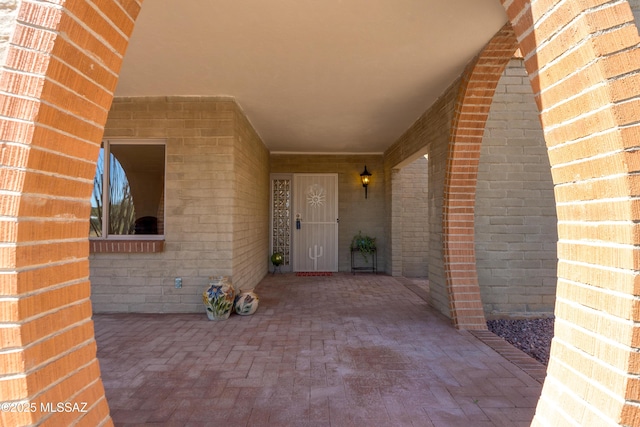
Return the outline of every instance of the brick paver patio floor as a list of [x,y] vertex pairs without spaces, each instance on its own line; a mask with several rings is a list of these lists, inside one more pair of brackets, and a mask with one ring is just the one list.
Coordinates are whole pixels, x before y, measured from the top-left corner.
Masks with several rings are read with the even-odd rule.
[[[493,341],[454,328],[450,321],[430,308],[423,298],[424,294],[408,280],[369,274],[352,275],[339,273],[329,277],[297,277],[292,274],[269,275],[255,289],[261,300],[258,310],[253,316],[232,315],[227,321],[209,321],[204,311],[200,314],[96,314],[94,318],[102,376],[115,426],[151,425],[164,426],[299,426],[364,427],[435,426],[439,427],[526,426],[530,424],[542,386],[520,362],[513,363],[485,343]],[[542,365],[518,351],[515,358],[532,368],[544,371]]]

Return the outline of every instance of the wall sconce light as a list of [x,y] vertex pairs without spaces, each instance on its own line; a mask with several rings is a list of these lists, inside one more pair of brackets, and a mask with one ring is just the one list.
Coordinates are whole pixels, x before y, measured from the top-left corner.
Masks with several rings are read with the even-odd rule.
[[367,169],[366,164],[364,170],[360,175],[362,183],[362,184],[365,190],[365,200],[367,197],[367,191],[370,180],[371,174]]

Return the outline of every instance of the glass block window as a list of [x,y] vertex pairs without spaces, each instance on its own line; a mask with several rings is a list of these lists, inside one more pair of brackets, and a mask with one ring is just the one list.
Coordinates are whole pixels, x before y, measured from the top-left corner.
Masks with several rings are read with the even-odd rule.
[[290,265],[291,234],[291,191],[292,183],[290,179],[273,179],[272,184],[272,204],[273,221],[272,228],[272,253],[279,252],[283,254],[284,260],[283,265],[287,266]]

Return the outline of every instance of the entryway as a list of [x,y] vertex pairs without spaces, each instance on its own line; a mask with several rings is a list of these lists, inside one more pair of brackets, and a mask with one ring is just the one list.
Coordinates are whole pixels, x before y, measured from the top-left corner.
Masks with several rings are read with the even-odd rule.
[[271,179],[271,253],[279,252],[283,254],[283,264],[279,267],[282,271],[309,272],[338,272],[338,174],[272,174]]

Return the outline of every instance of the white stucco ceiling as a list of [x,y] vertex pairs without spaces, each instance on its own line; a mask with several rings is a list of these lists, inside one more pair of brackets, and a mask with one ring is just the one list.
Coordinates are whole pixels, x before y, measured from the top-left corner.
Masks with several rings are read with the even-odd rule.
[[371,153],[384,151],[434,102],[462,71],[464,66],[507,21],[499,0],[146,0],[143,4],[122,68],[115,96],[223,95],[235,97],[271,152]]

